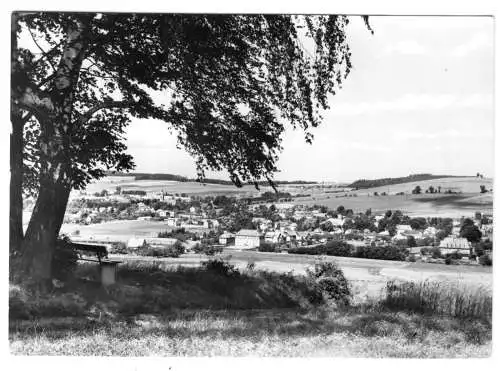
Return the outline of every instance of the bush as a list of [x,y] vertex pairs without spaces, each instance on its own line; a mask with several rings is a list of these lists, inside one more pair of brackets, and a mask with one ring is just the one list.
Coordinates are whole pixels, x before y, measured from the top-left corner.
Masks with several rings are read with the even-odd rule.
[[360,246],[355,255],[356,257],[370,259],[376,259],[398,261],[405,261],[409,251],[405,248],[397,246],[377,247],[366,247]]
[[184,253],[184,247],[178,240],[174,245],[165,247],[158,247],[147,245],[137,250],[137,254],[142,256],[163,257],[172,257],[176,258],[180,256],[180,255]]
[[475,285],[467,286],[459,283],[445,282],[428,280],[420,282],[406,282],[388,281],[386,287],[386,296],[382,302],[383,306],[390,309],[411,311],[421,313],[427,313],[435,315],[447,315],[462,318],[479,318],[491,321],[492,315],[492,296],[490,291],[480,286]]
[[422,255],[427,255],[431,253],[431,249],[427,248],[428,247],[424,247],[420,249],[421,256]]
[[348,305],[352,296],[348,282],[342,270],[339,268],[335,262],[320,261],[315,264],[313,269],[307,268],[306,273],[309,278],[315,281],[316,284],[321,291],[326,297],[344,305]]
[[212,271],[219,275],[230,278],[236,278],[240,277],[240,273],[238,269],[227,261],[220,258],[210,259],[208,261],[202,262],[202,266],[208,271]]
[[442,258],[442,256],[441,251],[439,247],[433,247],[430,251],[432,258],[437,259]]
[[72,249],[70,244],[70,240],[67,236],[63,236],[58,238],[53,255],[51,268],[52,272],[52,277],[60,280],[64,280],[70,277],[77,265],[78,255],[76,251]]
[[483,265],[484,266],[492,266],[492,259],[487,255],[483,255],[479,257],[479,264]]
[[454,252],[446,254],[445,259],[449,258],[454,260],[458,260],[462,259],[463,255],[456,251],[454,251]]
[[111,251],[116,254],[127,254],[128,252],[126,244],[122,242],[113,242],[112,245],[112,249]]
[[210,256],[221,253],[224,249],[220,246],[209,245],[202,243],[197,243],[193,248],[194,253],[203,254]]
[[330,241],[325,244],[324,249],[324,254],[334,256],[342,256],[347,257],[352,255],[351,252],[351,246],[348,244],[342,241]]
[[261,252],[276,252],[278,247],[277,244],[265,242],[261,243],[257,249],[257,250]]

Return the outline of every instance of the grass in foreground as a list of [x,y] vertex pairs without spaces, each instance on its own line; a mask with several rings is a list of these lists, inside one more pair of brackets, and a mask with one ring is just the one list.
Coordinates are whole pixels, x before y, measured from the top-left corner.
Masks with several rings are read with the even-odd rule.
[[[84,277],[93,275],[88,265],[80,267],[78,280],[56,290],[51,297],[33,297],[18,287],[11,287],[9,339],[12,353],[28,355],[106,355],[129,356],[292,356],[413,357],[488,357],[491,352],[491,314],[442,311],[443,316],[418,307],[402,305],[403,299],[415,294],[414,287],[400,286],[392,291],[392,301],[384,300],[370,304],[334,307],[326,300],[319,300],[317,289],[307,277],[250,270],[239,271],[219,267],[214,269],[180,268],[165,271],[160,265],[148,263],[125,263],[120,272],[120,285],[106,290]],[[421,293],[439,293],[430,289]]]
[[289,357],[304,356],[399,357],[447,358],[452,357],[488,357],[491,351],[491,330],[480,321],[475,320],[459,321],[453,319],[398,312],[385,312],[350,309],[337,311],[329,310],[315,310],[303,313],[287,310],[235,311],[195,311],[171,313],[167,315],[139,315],[127,320],[79,321],[58,321],[11,324],[10,342],[12,354],[41,355],[103,356],[107,355],[126,356],[282,356]]

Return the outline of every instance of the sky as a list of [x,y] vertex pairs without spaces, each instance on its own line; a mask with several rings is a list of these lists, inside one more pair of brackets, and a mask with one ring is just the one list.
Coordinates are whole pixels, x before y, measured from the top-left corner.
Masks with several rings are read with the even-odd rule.
[[[315,138],[311,146],[305,142],[303,132],[290,130],[285,132],[276,180],[350,181],[362,178],[396,177],[417,173],[460,175],[474,175],[478,172],[493,177],[494,143],[494,19],[489,17],[375,16],[370,18],[373,35],[366,29],[361,17],[353,17],[348,29],[349,42],[351,47],[353,68],[338,94],[330,99],[331,109],[324,113],[324,120],[321,126],[313,130]],[[176,148],[176,138],[163,122],[134,120],[127,131],[127,143],[137,165],[136,172],[163,172],[192,177],[196,175],[194,161],[185,151]],[[208,172],[207,176],[227,179],[227,174]]]

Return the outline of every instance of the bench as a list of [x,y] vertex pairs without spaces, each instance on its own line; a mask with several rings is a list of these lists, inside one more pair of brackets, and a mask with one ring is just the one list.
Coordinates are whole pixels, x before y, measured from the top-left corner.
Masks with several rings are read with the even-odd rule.
[[[100,275],[101,283],[106,286],[116,283],[116,279],[117,265],[123,262],[121,261],[109,259],[107,250],[105,245],[94,244],[90,244],[67,242],[67,247],[75,251],[78,256],[78,260],[98,263],[100,268]],[[88,258],[92,256],[96,258]]]

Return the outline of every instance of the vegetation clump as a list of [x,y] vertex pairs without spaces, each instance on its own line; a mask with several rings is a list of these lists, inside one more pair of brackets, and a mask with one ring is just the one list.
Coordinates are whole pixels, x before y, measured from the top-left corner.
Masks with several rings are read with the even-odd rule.
[[176,258],[185,253],[185,249],[180,241],[176,241],[172,246],[152,246],[148,244],[144,246],[137,250],[137,254],[142,256],[163,257],[171,257]]
[[313,268],[307,268],[306,271],[307,276],[315,282],[320,290],[328,299],[332,299],[337,303],[348,305],[352,297],[350,286],[343,272],[334,261],[317,261]]

